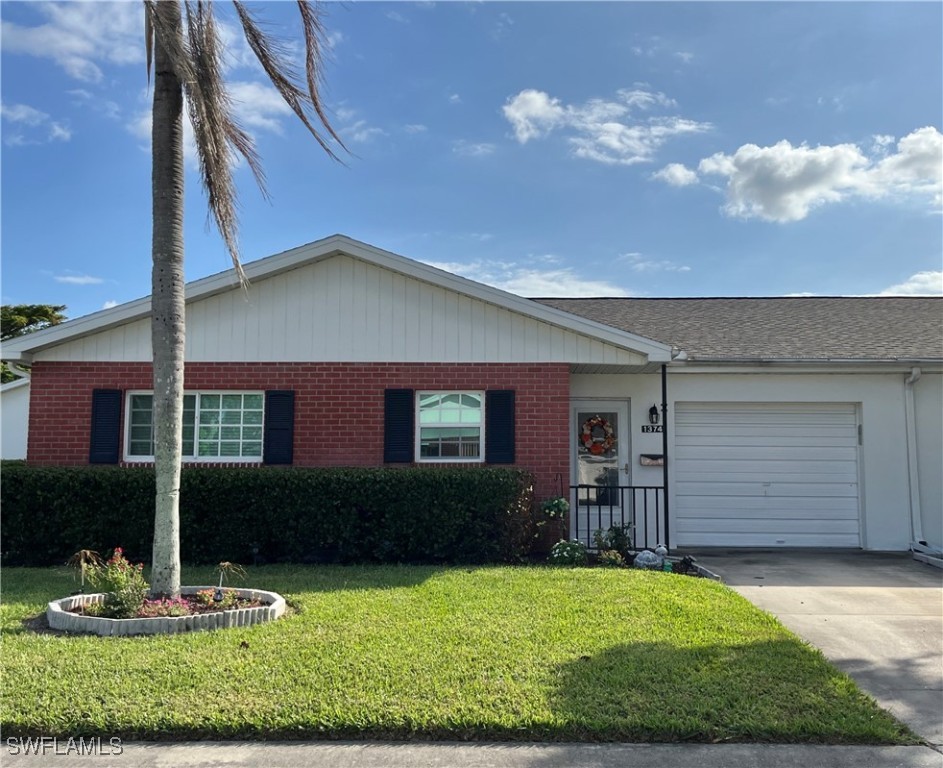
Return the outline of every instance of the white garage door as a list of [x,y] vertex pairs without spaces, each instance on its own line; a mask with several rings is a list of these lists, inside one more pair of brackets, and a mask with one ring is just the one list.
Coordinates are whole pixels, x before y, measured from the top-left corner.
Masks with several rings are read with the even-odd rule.
[[675,455],[673,463],[675,491],[675,541],[677,545],[728,546],[860,547],[857,456],[858,452],[857,410],[854,404],[820,403],[677,403],[675,410]]

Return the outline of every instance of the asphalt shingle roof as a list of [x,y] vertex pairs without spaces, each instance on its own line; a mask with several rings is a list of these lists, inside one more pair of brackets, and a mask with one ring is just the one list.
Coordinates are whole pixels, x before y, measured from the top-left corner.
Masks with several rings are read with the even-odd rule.
[[713,360],[745,359],[872,360],[943,360],[943,297],[804,297],[800,298],[690,298],[668,299],[610,298],[572,299],[546,298],[534,299],[543,304],[651,339],[674,345],[687,353],[690,359]]

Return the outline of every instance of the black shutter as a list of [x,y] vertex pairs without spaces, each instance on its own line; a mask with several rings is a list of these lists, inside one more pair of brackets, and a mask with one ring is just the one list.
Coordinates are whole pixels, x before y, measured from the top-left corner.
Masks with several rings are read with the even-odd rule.
[[89,464],[118,464],[120,455],[120,422],[122,394],[120,390],[102,389],[94,389],[92,396]]
[[384,404],[384,463],[408,463],[414,461],[414,416],[415,410],[414,393],[413,389],[386,389]]
[[486,394],[486,401],[485,462],[491,464],[513,464],[515,460],[515,390],[488,390]]
[[291,465],[293,461],[294,401],[294,391],[288,390],[271,390],[265,392],[265,421],[263,455],[263,463],[271,465]]

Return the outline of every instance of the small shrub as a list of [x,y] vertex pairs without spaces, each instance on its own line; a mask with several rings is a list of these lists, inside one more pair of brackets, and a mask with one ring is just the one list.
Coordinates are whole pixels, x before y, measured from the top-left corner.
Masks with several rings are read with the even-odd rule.
[[549,562],[554,565],[569,566],[579,566],[586,565],[588,561],[587,550],[586,546],[582,542],[575,540],[561,540],[552,547],[549,557]]
[[182,598],[179,597],[170,599],[169,598],[152,600],[145,600],[137,616],[143,618],[166,617],[173,617],[191,615],[191,610],[189,604]]
[[541,510],[547,519],[563,519],[569,511],[570,507],[568,500],[562,497],[552,497],[542,502]]
[[632,534],[633,525],[631,523],[626,525],[618,526],[614,525],[604,532],[600,529],[595,530],[593,537],[595,546],[601,552],[605,550],[612,550],[620,554],[624,557],[633,549]]
[[97,590],[105,593],[102,615],[112,618],[136,618],[144,603],[149,591],[149,586],[143,575],[143,564],[131,565],[123,555],[123,551],[120,547],[115,549],[111,557],[105,564],[90,568],[86,574],[89,581]]
[[601,549],[597,558],[597,564],[602,567],[625,567],[625,561],[622,555],[617,551],[613,549]]

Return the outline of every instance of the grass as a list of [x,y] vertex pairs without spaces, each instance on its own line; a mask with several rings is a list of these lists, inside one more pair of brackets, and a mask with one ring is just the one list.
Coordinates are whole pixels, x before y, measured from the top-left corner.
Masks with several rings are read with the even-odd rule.
[[[281,592],[297,610],[277,623],[191,635],[109,638],[40,634],[27,629],[23,621],[39,614],[48,600],[68,594],[76,587],[65,570],[3,569],[0,723],[7,735],[114,735],[129,738],[386,738],[629,741],[743,741],[902,744],[920,741],[810,647],[730,590],[710,581],[662,573],[601,569],[269,566],[249,569],[247,585]],[[210,583],[211,569],[190,569],[184,583]]]

